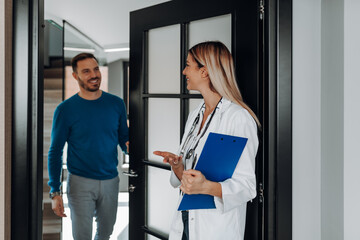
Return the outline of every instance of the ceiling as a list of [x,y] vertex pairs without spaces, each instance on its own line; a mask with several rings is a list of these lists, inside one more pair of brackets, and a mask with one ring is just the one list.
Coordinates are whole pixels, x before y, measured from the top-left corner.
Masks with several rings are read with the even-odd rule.
[[[95,0],[64,0],[60,1],[56,0],[44,0],[45,10],[45,19],[50,19],[62,25],[62,20],[66,20],[68,22],[104,48],[108,48],[129,46],[129,24],[130,12],[136,10],[165,2],[170,0],[105,0],[101,1]],[[118,59],[129,59],[129,51],[124,51],[126,52],[107,53],[108,63]]]

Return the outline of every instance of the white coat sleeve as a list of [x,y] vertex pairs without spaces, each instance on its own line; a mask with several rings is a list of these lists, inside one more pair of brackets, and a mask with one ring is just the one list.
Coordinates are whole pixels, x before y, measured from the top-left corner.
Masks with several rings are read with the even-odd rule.
[[[200,106],[203,104],[199,105],[198,109],[194,110],[193,112],[189,114],[185,127],[184,135],[183,135],[180,147],[179,148],[177,154],[178,156],[180,153],[180,149],[181,149],[187,135],[196,116],[198,111],[199,111],[199,107],[202,107]],[[181,182],[176,175],[173,170],[171,170],[170,183],[174,188],[180,187],[181,183]]]
[[215,197],[215,204],[217,209],[223,212],[226,212],[247,202],[256,196],[255,159],[258,147],[257,128],[255,121],[245,109],[243,109],[233,114],[229,120],[229,128],[226,134],[248,138],[248,140],[234,172],[232,177],[220,183],[222,188],[222,198]]
[[181,182],[173,171],[171,169],[170,184],[175,188],[180,187],[181,183]]

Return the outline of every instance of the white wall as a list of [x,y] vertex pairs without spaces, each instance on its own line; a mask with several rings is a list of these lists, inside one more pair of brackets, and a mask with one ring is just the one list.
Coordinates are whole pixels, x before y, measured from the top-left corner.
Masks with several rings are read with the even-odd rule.
[[109,92],[122,98],[123,98],[123,60],[118,60],[108,64],[108,75],[109,79],[108,86]]
[[321,239],[321,215],[320,208],[321,196],[320,192],[321,150],[320,152],[321,138],[320,123],[321,117],[320,112],[321,100],[320,96],[321,82],[321,0],[293,0],[293,240],[317,240]]
[[360,80],[358,72],[360,51],[360,35],[358,13],[360,9],[360,0],[293,0],[293,239],[321,240],[355,240],[360,239],[359,217],[360,211],[358,186],[360,182],[360,164],[358,151],[360,144],[360,102],[359,98]]
[[343,199],[344,181],[344,92],[344,0],[322,0],[321,23],[321,32],[322,38],[321,53],[322,57],[321,62],[321,159],[321,229],[322,233],[321,236],[323,240],[338,240],[343,239],[344,233],[344,203]]
[[360,146],[360,91],[360,76],[359,72],[360,66],[360,22],[359,18],[360,6],[360,0],[344,0],[345,15],[344,18],[345,25],[344,32],[344,230],[345,240],[360,239],[360,225],[359,227],[360,206],[359,202],[360,196],[359,186],[360,182],[360,156],[359,152]]

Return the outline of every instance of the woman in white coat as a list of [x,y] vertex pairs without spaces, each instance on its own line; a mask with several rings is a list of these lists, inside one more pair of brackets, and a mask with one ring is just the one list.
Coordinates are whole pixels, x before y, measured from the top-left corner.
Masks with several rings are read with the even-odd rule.
[[[182,73],[186,76],[188,90],[198,90],[202,95],[204,100],[188,117],[181,145],[177,154],[155,150],[154,154],[164,157],[163,161],[170,164],[172,169],[170,181],[173,187],[180,187],[181,192],[188,194],[206,194],[214,196],[216,208],[184,211],[176,211],[171,227],[169,240],[241,240],[244,236],[247,202],[256,196],[255,159],[258,147],[257,128],[260,124],[256,116],[250,108],[244,103],[235,78],[233,60],[231,55],[225,45],[220,42],[203,42],[189,49],[186,66]],[[225,134],[248,138],[247,143],[236,167],[232,177],[222,182],[213,182],[206,179],[202,173],[193,169],[199,157],[210,132]],[[182,194],[178,197],[181,202]],[[220,165],[222,159],[218,159]]]

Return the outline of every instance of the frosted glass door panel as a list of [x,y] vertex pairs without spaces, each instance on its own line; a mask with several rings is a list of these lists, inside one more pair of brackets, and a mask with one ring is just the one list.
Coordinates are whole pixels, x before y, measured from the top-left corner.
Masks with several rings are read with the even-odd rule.
[[[231,52],[231,14],[226,14],[228,15],[223,15],[215,17],[203,19],[197,21],[193,21],[189,23],[189,46],[190,48],[196,44],[206,41],[220,41],[226,45]],[[192,90],[188,92],[191,94],[199,94],[199,92],[197,91]]]
[[180,93],[180,25],[173,25],[171,26],[163,27],[150,30],[148,34],[148,71],[149,89],[149,93]]
[[215,17],[200,20],[196,21],[190,22],[189,27],[189,47],[191,47],[198,43],[205,41],[213,41],[215,40],[223,42],[228,48],[231,52],[231,14],[226,14],[228,15],[223,15]]
[[148,196],[147,194],[148,205],[147,209],[148,209],[147,215],[148,217],[147,222],[147,226],[161,232],[165,234],[169,234],[170,229],[170,225],[177,206],[179,193],[179,189],[171,187],[169,180],[171,172],[167,170],[151,167],[149,165],[147,175],[148,177],[147,182]]
[[189,113],[190,113],[196,109],[200,104],[202,101],[203,103],[203,99],[190,99],[189,102]]
[[147,238],[145,239],[150,240],[158,240],[160,239],[149,234],[147,234]]
[[148,159],[159,162],[162,162],[163,157],[155,156],[152,152],[156,150],[167,151],[171,152],[176,153],[180,143],[180,99],[154,98],[149,99],[148,116]]

